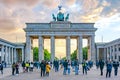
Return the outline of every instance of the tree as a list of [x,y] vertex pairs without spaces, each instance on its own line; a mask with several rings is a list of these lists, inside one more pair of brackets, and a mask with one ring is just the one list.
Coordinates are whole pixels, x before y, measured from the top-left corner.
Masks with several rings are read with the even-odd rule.
[[[33,50],[33,59],[34,61],[38,61],[39,59],[38,51],[38,47],[34,47]],[[49,51],[46,49],[44,49],[44,60],[50,60],[50,56],[51,58]]]
[[71,55],[71,60],[73,60],[77,59],[77,50],[75,50]]
[[88,47],[85,47],[82,49],[83,53],[83,59],[87,60],[88,58]]
[[51,56],[47,49],[44,49],[44,60],[50,60]]
[[38,47],[34,47],[33,50],[33,59],[34,61],[38,61],[39,57],[38,59]]
[[[87,55],[88,51],[88,49],[89,48],[85,47],[83,49],[82,47],[83,54],[82,52],[83,56],[84,57],[82,58],[87,60],[88,54]],[[77,55],[78,53],[76,49],[71,55],[71,60],[75,60],[77,57]]]

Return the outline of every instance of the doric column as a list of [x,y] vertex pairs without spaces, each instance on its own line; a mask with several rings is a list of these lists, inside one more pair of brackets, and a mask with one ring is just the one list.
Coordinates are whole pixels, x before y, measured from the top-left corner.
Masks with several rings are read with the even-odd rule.
[[97,60],[99,60],[99,48],[97,46]]
[[70,45],[71,47],[70,42],[70,36],[67,36],[66,39],[66,56],[69,61],[70,59],[70,51],[71,53],[70,48],[71,50]]
[[26,36],[26,55],[25,55],[26,57],[26,61],[30,61],[31,53],[31,40],[30,36]]
[[107,46],[107,60],[109,60],[109,48]]
[[24,48],[22,48],[22,61],[24,61]]
[[1,56],[1,61],[4,61],[4,45],[2,45]]
[[119,47],[117,43],[116,47],[117,51],[116,49],[117,55],[116,53],[117,57],[117,61],[119,61],[119,54],[118,56],[119,52]]
[[83,59],[83,55],[82,50],[83,42],[82,44],[83,40],[82,42],[82,36],[79,36],[77,41],[78,47],[77,45],[78,51],[77,58],[80,63],[82,63]]
[[33,38],[31,38],[31,50],[30,57],[30,61],[33,62]]
[[39,45],[39,61],[42,62],[40,61],[44,60],[44,41],[42,36],[39,36],[39,41],[38,39],[39,43],[38,41]]
[[113,60],[115,60],[115,46],[113,44]]
[[110,60],[112,60],[111,48],[111,45],[110,47],[110,51],[109,49],[110,55]]
[[13,46],[11,49],[11,63],[13,63],[13,54],[14,50],[13,52]]
[[16,52],[16,48],[12,49],[14,50],[14,52],[13,59],[14,57],[13,61],[16,62],[17,60]]
[[107,59],[107,47],[105,47],[104,50],[103,58],[105,62]]
[[10,47],[8,47],[8,64],[12,64],[11,63],[10,57],[11,59],[10,54]]
[[55,58],[55,40],[54,36],[51,36],[51,61],[53,62]]
[[95,42],[94,35],[91,35],[90,38],[90,49],[91,59],[89,60],[95,61]]
[[5,61],[7,65],[8,63],[8,47],[6,45],[5,50]]
[[88,40],[88,60],[91,60],[91,37],[90,37],[86,40]]

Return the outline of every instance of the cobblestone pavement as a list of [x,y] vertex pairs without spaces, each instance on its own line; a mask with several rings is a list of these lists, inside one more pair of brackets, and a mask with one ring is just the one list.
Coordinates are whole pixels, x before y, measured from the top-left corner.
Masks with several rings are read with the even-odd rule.
[[[73,69],[72,71],[71,69],[71,74],[69,75],[63,75],[62,72],[63,71],[61,68],[59,72],[54,72],[54,70],[51,70],[50,75],[49,77],[40,77],[40,70],[39,69],[35,69],[34,72],[22,73],[21,73],[18,75],[12,76],[12,75],[1,77],[0,80],[120,80],[120,67],[119,70],[118,76],[114,76],[114,70],[113,72],[114,68],[112,71],[111,78],[107,78],[105,77],[106,69],[104,69],[104,75],[102,76],[100,76],[100,70],[99,69],[97,70],[94,66],[90,71],[89,70],[87,75],[83,75],[81,69],[82,71],[81,67],[80,70],[79,75],[74,75]],[[0,76],[2,76],[1,73]]]

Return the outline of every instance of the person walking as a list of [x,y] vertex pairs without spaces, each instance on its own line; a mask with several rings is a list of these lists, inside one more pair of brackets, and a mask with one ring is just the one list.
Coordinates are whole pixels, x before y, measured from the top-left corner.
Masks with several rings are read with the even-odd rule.
[[64,75],[68,74],[66,73],[68,68],[68,63],[66,59],[63,63],[64,70],[63,71],[63,75]]
[[3,73],[3,65],[4,64],[0,63],[0,69],[2,75]]
[[56,72],[58,72],[59,68],[59,62],[56,60],[55,59],[53,63],[55,71]]
[[83,75],[84,73],[87,74],[87,64],[86,60],[83,60],[82,65]]
[[43,59],[40,65],[41,71],[41,77],[45,76],[46,64],[44,60]]
[[79,65],[78,59],[77,58],[74,62],[75,71],[75,75],[78,75]]
[[15,65],[16,67],[15,63],[15,61],[12,65],[12,75],[15,75]]
[[51,68],[50,64],[47,62],[46,65],[46,76],[50,76],[49,75]]
[[19,64],[18,61],[15,65],[16,71],[16,75],[20,74],[19,73]]
[[28,72],[30,65],[27,61],[25,65],[26,68],[26,72]]
[[69,59],[68,62],[68,75],[70,75],[71,63]]
[[104,62],[102,59],[99,61],[99,65],[101,74],[102,77],[103,74]]
[[25,72],[25,62],[23,60],[22,64],[23,72]]
[[32,71],[33,73],[34,65],[32,61],[30,64],[30,71]]
[[106,70],[107,68],[106,73],[106,78],[107,78],[109,74],[109,77],[111,77],[112,65],[111,61],[109,60],[106,65]]
[[118,72],[119,62],[118,61],[114,61],[113,64],[114,70],[114,74],[116,77]]

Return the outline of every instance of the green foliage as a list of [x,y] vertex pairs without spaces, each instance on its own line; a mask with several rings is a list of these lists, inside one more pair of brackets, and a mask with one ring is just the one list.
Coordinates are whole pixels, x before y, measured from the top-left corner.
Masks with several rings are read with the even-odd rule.
[[77,59],[77,50],[75,50],[71,55],[71,60],[73,60]]
[[66,60],[66,57],[63,57],[62,60]]
[[38,61],[39,57],[38,59],[38,47],[34,47],[33,50],[33,59],[34,61]]
[[88,58],[88,47],[85,47],[81,50],[83,50],[83,59],[87,60]]
[[[88,51],[88,49],[89,48],[85,47],[82,49],[83,53],[83,59],[86,59],[87,61],[88,53],[87,55]],[[71,55],[71,60],[75,60],[77,57],[77,50],[75,50]]]
[[[39,60],[38,56],[39,58],[38,53],[38,47],[34,47],[33,50],[33,59],[34,61],[38,61]],[[44,60],[50,60],[51,56],[50,52],[46,49],[44,49]],[[89,48],[85,47],[82,49],[83,53],[83,59],[86,59],[86,61],[88,56],[87,52],[88,54],[88,49]],[[77,57],[77,50],[75,50],[71,55],[71,60],[75,60]],[[61,58],[64,60],[67,58],[65,57]],[[55,57],[56,60],[59,60],[57,59],[59,58]]]
[[44,49],[44,60],[50,60],[51,55],[50,54],[47,49]]
[[[34,47],[33,50],[33,59],[34,61],[38,61],[39,59],[38,51],[38,47]],[[44,49],[44,60],[50,60],[50,54],[47,49]]]

